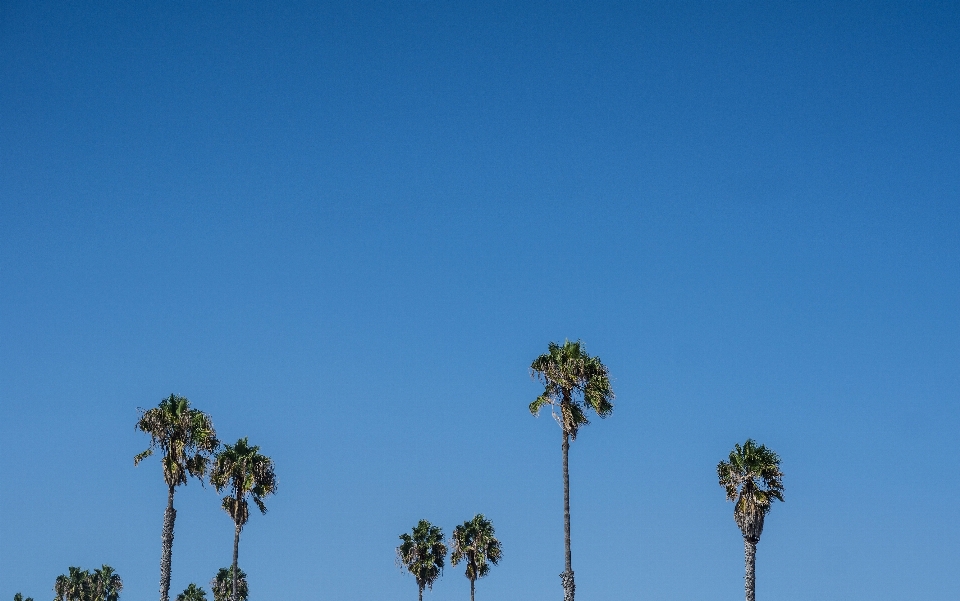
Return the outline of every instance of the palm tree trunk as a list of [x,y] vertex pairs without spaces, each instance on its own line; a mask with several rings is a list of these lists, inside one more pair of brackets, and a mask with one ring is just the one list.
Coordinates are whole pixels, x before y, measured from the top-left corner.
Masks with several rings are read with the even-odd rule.
[[160,601],[169,601],[169,593],[171,574],[172,550],[172,546],[174,535],[174,527],[176,512],[173,506],[175,487],[169,485],[168,496],[168,503],[165,511],[162,535],[161,573],[160,590]]
[[237,591],[238,569],[238,551],[241,528],[240,524],[236,524],[235,529],[235,534],[233,550],[232,577],[232,597],[233,601],[237,601]]
[[756,547],[756,542],[751,541],[750,539],[744,538],[745,550],[745,595],[746,601],[755,601],[755,569]]
[[471,588],[471,601],[474,601],[475,581],[475,578],[470,580]]
[[563,428],[562,454],[564,497],[564,532],[565,554],[565,571],[560,575],[564,592],[564,601],[574,601],[575,590],[574,575],[572,568],[571,549],[570,520],[569,483],[568,457],[569,447],[569,433]]
[[423,586],[419,586],[419,601],[423,601]]

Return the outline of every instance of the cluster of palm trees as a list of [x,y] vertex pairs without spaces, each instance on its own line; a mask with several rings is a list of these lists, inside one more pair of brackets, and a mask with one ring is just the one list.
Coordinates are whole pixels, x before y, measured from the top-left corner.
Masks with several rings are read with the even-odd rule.
[[[502,556],[501,542],[495,537],[495,530],[491,521],[482,514],[476,514],[474,518],[456,526],[449,541],[452,566],[465,563],[465,575],[470,583],[470,599],[474,601],[476,580],[487,575],[491,565],[497,565]],[[410,533],[400,534],[401,543],[396,550],[398,563],[404,567],[415,577],[418,587],[420,601],[422,601],[424,589],[432,586],[442,573],[448,548],[444,540],[442,529],[426,520],[420,520]]]
[[[544,407],[549,407],[562,432],[562,452],[565,570],[560,575],[565,601],[574,601],[575,585],[571,557],[568,453],[570,442],[576,439],[580,427],[588,424],[587,412],[592,411],[603,419],[612,413],[614,396],[608,370],[599,358],[588,355],[580,341],[566,341],[563,345],[551,342],[546,353],[534,360],[530,367],[531,375],[544,384],[544,392],[529,405],[530,412],[536,417]],[[771,450],[749,439],[742,445],[736,444],[726,461],[721,461],[717,468],[719,483],[725,488],[727,499],[734,502],[734,518],[742,533],[745,545],[745,601],[755,601],[755,554],[766,517],[774,500],[783,501],[783,487],[779,456]]]
[[[208,479],[218,493],[225,493],[220,504],[234,523],[232,567],[221,569],[211,583],[215,601],[246,601],[248,593],[246,576],[238,566],[239,536],[249,518],[249,501],[266,514],[265,498],[275,493],[278,486],[273,461],[243,437],[231,446],[219,442],[210,415],[191,407],[188,398],[172,394],[152,409],[142,410],[135,428],[150,436],[150,447],[133,458],[135,465],[158,451],[168,494],[162,530],[160,601],[169,601],[172,549],[176,516],[174,498],[177,487],[188,483],[189,478]],[[547,352],[533,360],[529,373],[544,386],[543,392],[528,406],[534,417],[547,407],[561,430],[564,539],[564,570],[560,575],[565,601],[574,601],[575,585],[571,553],[570,520],[569,449],[591,412],[602,418],[612,415],[614,395],[608,370],[599,358],[588,355],[580,341],[549,344]],[[734,518],[745,540],[745,601],[755,601],[755,551],[773,501],[784,501],[779,455],[749,439],[742,445],[737,443],[727,459],[717,465],[718,478],[728,500],[734,502]],[[456,527],[449,542],[453,566],[464,563],[473,601],[476,580],[483,577],[501,560],[502,550],[490,520],[480,514]],[[432,586],[442,573],[448,548],[441,528],[421,519],[411,532],[400,535],[401,543],[396,549],[398,563],[415,576],[421,601],[424,589]],[[118,601],[124,583],[108,565],[92,572],[75,567],[55,580],[56,601]],[[175,601],[206,601],[205,591],[191,582]],[[17,593],[14,601],[32,601]]]
[[[234,574],[232,566],[228,568],[221,568],[210,583],[215,601],[231,601],[234,597],[233,590]],[[176,598],[176,601],[207,601],[206,591],[194,583],[190,583]],[[246,601],[248,597],[248,587],[244,571],[238,568],[236,580],[236,598],[240,601]]]
[[[122,580],[112,567],[105,564],[91,572],[77,567],[69,567],[68,574],[63,574],[57,577],[54,585],[55,601],[118,601],[119,595],[123,588]],[[19,592],[15,597],[15,601],[19,601]],[[29,597],[27,601],[33,601]]]
[[[135,466],[158,450],[161,455],[162,470],[168,493],[162,533],[160,601],[169,601],[172,549],[175,519],[174,498],[176,487],[187,484],[189,476],[202,479],[209,474],[209,480],[218,493],[226,492],[220,504],[234,522],[233,558],[230,570],[222,569],[212,584],[216,601],[243,601],[246,597],[246,583],[237,565],[240,534],[249,517],[249,498],[263,514],[267,512],[264,498],[276,492],[277,484],[273,460],[259,453],[259,447],[250,445],[247,438],[241,438],[233,445],[224,445],[218,440],[210,415],[191,407],[187,398],[172,394],[156,407],[142,411],[135,428],[150,436],[150,447],[134,458]],[[178,597],[178,601],[199,601],[206,598],[203,590],[192,584]],[[230,581],[230,596],[223,590],[227,576]]]

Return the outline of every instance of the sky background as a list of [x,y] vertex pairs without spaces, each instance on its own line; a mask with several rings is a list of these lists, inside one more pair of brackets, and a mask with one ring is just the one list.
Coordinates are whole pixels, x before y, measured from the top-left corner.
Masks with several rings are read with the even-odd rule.
[[[505,558],[477,587],[478,600],[559,600],[563,565],[560,430],[548,415],[532,418],[526,407],[540,391],[527,369],[552,340],[579,339],[610,368],[617,397],[613,416],[585,427],[571,449],[573,565],[580,599],[721,600],[743,595],[743,543],[714,470],[736,442],[752,437],[782,455],[786,501],[771,512],[758,551],[758,597],[785,600],[946,600],[960,597],[960,442],[960,11],[955,3],[350,3],[0,2],[0,592],[48,599],[57,574],[107,563],[123,576],[125,600],[156,599],[165,490],[157,458],[132,466],[149,439],[133,429],[139,413],[175,391],[211,416],[223,441],[247,436],[276,462],[280,488],[266,516],[252,515],[239,546],[253,601],[415,599],[416,582],[393,563],[398,536],[425,517],[446,531],[481,511],[494,521]],[[210,580],[231,559],[233,527],[214,490],[195,481],[178,490],[171,594]],[[447,569],[426,600],[466,599],[470,588],[461,567]]]

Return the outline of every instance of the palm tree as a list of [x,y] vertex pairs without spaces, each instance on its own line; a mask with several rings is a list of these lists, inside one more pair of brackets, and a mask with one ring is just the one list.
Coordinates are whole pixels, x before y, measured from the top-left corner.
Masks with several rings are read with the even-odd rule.
[[89,571],[77,567],[71,566],[68,570],[68,574],[62,574],[56,578],[54,588],[56,596],[56,601],[88,601],[92,596],[92,576]]
[[214,601],[229,601],[234,598],[234,586],[237,601],[246,601],[248,597],[248,586],[245,572],[237,567],[236,571],[232,566],[228,568],[221,568],[210,584],[214,597]]
[[419,601],[422,601],[424,588],[429,587],[432,591],[432,584],[441,576],[444,565],[447,548],[443,542],[444,538],[441,528],[433,525],[428,520],[420,520],[410,533],[404,533],[400,535],[401,543],[396,549],[398,562],[414,575],[419,589]]
[[55,597],[55,601],[67,601],[69,593],[69,578],[65,575],[60,575],[56,578],[54,587]]
[[198,587],[195,583],[190,583],[187,588],[176,597],[176,601],[207,601],[205,591],[202,587]]
[[123,588],[123,583],[119,575],[115,572],[113,568],[105,564],[100,569],[96,569],[91,576],[93,599],[95,601],[119,601],[119,595]]
[[474,601],[475,581],[487,575],[491,564],[497,565],[502,555],[501,544],[499,540],[495,538],[495,531],[492,523],[481,514],[477,514],[472,520],[463,523],[455,528],[451,540],[451,562],[454,567],[461,561],[465,561],[466,565],[465,575],[470,581],[471,601]]
[[153,454],[156,448],[162,452],[162,463],[164,478],[168,488],[168,499],[163,522],[160,591],[160,601],[169,601],[172,549],[176,512],[173,506],[175,487],[186,484],[189,476],[202,478],[205,473],[209,458],[219,445],[213,425],[209,416],[201,411],[191,408],[187,398],[172,394],[160,402],[159,406],[148,410],[141,409],[141,416],[135,428],[151,436],[150,447],[133,458],[135,465]]
[[586,353],[580,341],[574,342],[566,341],[563,345],[551,342],[547,353],[538,357],[531,365],[531,374],[544,384],[544,392],[530,404],[529,410],[536,417],[544,406],[550,405],[552,414],[562,429],[562,457],[564,500],[565,571],[560,575],[564,591],[564,601],[574,601],[575,587],[571,556],[568,454],[570,439],[575,440],[580,427],[589,423],[585,413],[588,407],[603,419],[613,412],[612,401],[614,397],[607,368],[598,357],[592,357]]
[[[227,445],[216,455],[210,477],[210,481],[220,493],[226,487],[231,487],[230,494],[223,499],[222,506],[234,521],[235,531],[232,568],[234,576],[237,572],[239,536],[249,517],[247,497],[250,496],[263,515],[268,511],[262,499],[276,492],[277,483],[273,462],[270,458],[260,454],[258,446],[249,446],[247,438],[240,438],[235,445]],[[234,577],[232,600],[237,601],[237,583]]]
[[30,597],[24,598],[20,592],[16,592],[14,596],[14,601],[33,601],[33,598]]
[[719,484],[725,488],[727,501],[734,501],[734,518],[743,535],[745,548],[745,589],[746,601],[755,601],[755,569],[756,547],[762,533],[765,517],[770,510],[774,500],[783,501],[782,473],[780,469],[780,458],[776,453],[762,445],[758,446],[752,439],[748,439],[743,446],[736,444],[727,461],[721,461],[717,467]]

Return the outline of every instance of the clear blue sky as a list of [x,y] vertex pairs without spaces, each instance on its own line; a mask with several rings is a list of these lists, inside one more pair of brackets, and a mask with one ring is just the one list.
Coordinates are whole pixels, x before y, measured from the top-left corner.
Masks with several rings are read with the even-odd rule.
[[[955,3],[461,3],[306,4],[5,2],[0,5],[0,587],[2,601],[19,591],[43,601],[67,566],[113,565],[123,577],[127,601],[157,599],[164,486],[156,459],[132,466],[148,439],[134,430],[137,411],[176,391],[210,414],[223,440],[247,436],[276,461],[281,486],[266,516],[253,515],[239,546],[253,599],[415,600],[416,582],[393,565],[397,536],[424,517],[449,530],[479,511],[494,520],[505,558],[477,588],[478,600],[555,600],[561,597],[562,543],[560,431],[549,417],[532,418],[526,407],[539,391],[527,368],[550,340],[579,339],[611,368],[617,397],[614,415],[587,426],[571,449],[574,570],[582,599],[727,600],[742,596],[743,546],[714,470],[736,442],[753,437],[782,455],[787,499],[770,514],[758,554],[758,597],[785,600],[953,600],[960,596],[960,81],[960,13]],[[194,482],[179,491],[172,592],[207,581],[232,557],[232,525],[213,491]],[[466,599],[469,584],[459,568],[447,570],[427,600]]]

